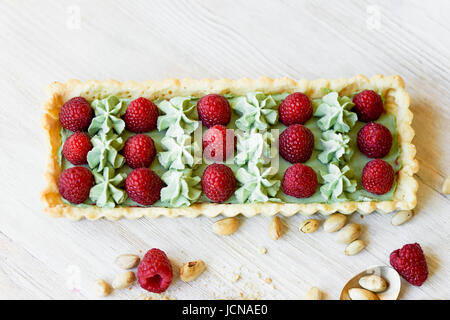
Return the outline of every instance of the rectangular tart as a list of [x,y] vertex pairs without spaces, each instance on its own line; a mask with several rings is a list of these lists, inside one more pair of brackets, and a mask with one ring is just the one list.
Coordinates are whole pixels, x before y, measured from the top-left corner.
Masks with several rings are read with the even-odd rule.
[[[132,218],[168,216],[173,217],[183,216],[194,217],[201,215],[213,217],[221,214],[228,217],[240,214],[249,217],[257,215],[272,216],[279,213],[287,217],[296,214],[311,215],[318,212],[326,215],[336,212],[350,214],[356,211],[365,214],[375,211],[386,213],[398,210],[409,210],[415,207],[418,184],[413,175],[418,171],[418,163],[415,159],[416,150],[412,142],[414,131],[411,126],[413,115],[409,109],[410,97],[405,90],[401,76],[388,76],[376,75],[370,78],[360,75],[352,78],[344,79],[293,80],[288,78],[274,79],[263,77],[254,80],[246,78],[238,80],[221,79],[217,80],[170,79],[162,81],[147,81],[141,82],[131,81],[121,82],[113,80],[101,81],[87,81],[71,80],[65,83],[54,82],[48,86],[47,91],[49,98],[45,103],[42,124],[47,136],[49,148],[48,155],[48,162],[45,173],[46,186],[41,195],[45,213],[53,217],[65,217],[75,220],[85,218],[93,220],[101,218],[116,220],[122,217]],[[287,94],[295,92],[303,92],[312,100],[324,97],[324,87],[343,96],[348,96],[365,89],[374,90],[382,96],[386,113],[394,116],[397,134],[393,135],[399,150],[398,159],[401,165],[396,173],[396,185],[391,198],[387,200],[343,201],[335,202],[291,203],[272,201],[261,203],[226,203],[196,202],[184,207],[132,206],[123,205],[112,208],[104,208],[93,205],[77,206],[64,201],[58,190],[58,179],[63,169],[61,161],[62,129],[59,119],[59,112],[63,104],[69,99],[79,96],[86,98],[89,102],[113,96],[123,99],[134,99],[142,96],[152,101],[170,99],[174,97],[188,97],[198,98],[211,93],[215,93],[227,96],[243,96],[250,92],[260,92],[264,94]]]

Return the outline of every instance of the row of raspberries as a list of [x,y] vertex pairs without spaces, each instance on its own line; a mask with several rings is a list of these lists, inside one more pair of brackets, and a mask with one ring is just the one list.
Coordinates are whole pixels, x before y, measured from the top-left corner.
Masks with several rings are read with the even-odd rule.
[[[297,92],[286,97],[280,105],[279,114],[281,122],[288,126],[281,134],[279,140],[279,152],[284,159],[293,164],[283,175],[282,188],[285,194],[299,198],[311,197],[316,191],[318,183],[315,171],[304,163],[311,157],[314,147],[314,135],[304,124],[312,117],[313,109],[309,97],[303,93]],[[153,139],[144,133],[156,129],[158,110],[155,104],[146,98],[141,97],[131,102],[123,118],[127,129],[137,134],[127,139],[122,152],[127,165],[133,169],[124,183],[129,198],[143,205],[150,205],[156,202],[164,185],[161,179],[149,167],[157,154]],[[358,133],[357,144],[361,152],[370,158],[378,158],[367,163],[362,172],[362,185],[368,191],[375,194],[384,194],[391,189],[394,179],[394,171],[390,164],[380,159],[388,154],[392,145],[392,135],[386,127],[375,122],[384,110],[381,97],[372,90],[364,90],[354,96],[355,110],[360,120],[369,121]],[[208,128],[203,137],[204,154],[207,159],[219,162],[228,159],[235,149],[236,141],[233,131],[226,128],[231,118],[231,109],[227,99],[217,94],[209,94],[198,101],[197,108],[200,120]],[[65,129],[76,132],[65,141],[62,151],[65,158],[74,165],[82,165],[87,163],[87,153],[93,148],[89,135],[85,133],[93,117],[93,111],[88,101],[81,97],[75,97],[65,103],[60,112],[60,122]],[[224,164],[214,164],[207,167],[203,174],[201,182],[204,194],[213,202],[224,202],[234,193],[237,183],[233,171]],[[94,179],[86,167],[74,167],[64,171],[59,178],[59,188],[62,196],[70,202],[79,203],[86,201]]]

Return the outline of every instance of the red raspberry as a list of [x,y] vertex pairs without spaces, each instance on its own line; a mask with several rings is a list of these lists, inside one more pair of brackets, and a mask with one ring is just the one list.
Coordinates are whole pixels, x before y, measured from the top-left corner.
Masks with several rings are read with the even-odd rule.
[[90,170],[85,167],[77,166],[65,170],[61,173],[58,181],[58,185],[59,191],[62,197],[72,203],[77,204],[83,203],[89,196],[90,190],[94,183],[94,178]]
[[236,188],[236,180],[233,171],[227,166],[223,164],[210,164],[205,170],[203,174],[201,182],[203,191],[210,200],[214,202],[223,202],[227,200],[234,192]]
[[318,182],[316,174],[314,170],[309,166],[298,163],[288,168],[285,172],[283,177],[282,184],[282,188],[284,193],[290,196],[298,198],[307,198],[312,196],[315,192],[318,186]]
[[89,103],[85,98],[81,97],[74,97],[64,103],[59,113],[59,119],[62,127],[68,130],[75,132],[83,131],[87,130],[92,120],[94,113]]
[[359,130],[357,137],[357,143],[359,150],[369,158],[381,158],[387,155],[391,149],[392,143],[392,137],[391,133],[388,128],[380,124],[373,122],[369,122]]
[[279,115],[281,122],[287,126],[294,124],[303,124],[310,119],[313,113],[313,110],[311,102],[307,95],[300,92],[296,92],[291,94],[284,99],[279,108]]
[[88,134],[82,132],[78,132],[71,135],[64,143],[62,152],[65,158],[71,163],[75,165],[87,164],[87,154],[93,147]]
[[413,285],[417,286],[421,286],[426,279],[427,279],[428,273],[427,263],[421,247],[417,242],[413,244],[406,244],[400,249],[393,251],[390,256],[390,263],[393,268],[407,281]]
[[364,166],[362,174],[362,184],[365,189],[369,192],[374,194],[381,195],[386,193],[390,191],[393,185],[394,179],[394,171],[391,165],[383,160],[379,159],[375,159],[370,161]]
[[357,114],[360,121],[366,122],[373,121],[377,120],[384,111],[383,102],[380,96],[375,91],[371,90],[364,90],[353,97],[353,102],[355,105],[354,110]]
[[313,151],[314,145],[314,136],[312,132],[307,128],[299,124],[295,124],[290,126],[281,133],[279,139],[279,151],[281,156],[286,160],[292,163],[306,162],[310,158]]
[[232,130],[227,130],[226,126],[220,125],[215,125],[206,131],[203,137],[203,144],[204,156],[208,159],[214,161],[224,161],[228,158],[233,155],[234,150],[236,142],[236,138]]
[[151,131],[156,128],[159,113],[155,104],[151,101],[145,98],[141,97],[134,100],[130,103],[124,116],[124,119],[127,129],[135,133],[141,133]]
[[122,152],[126,160],[126,164],[130,167],[134,169],[144,167],[149,167],[153,161],[155,157],[156,153],[154,142],[152,138],[144,134],[138,134],[128,138],[125,144]]
[[148,251],[143,258],[139,264],[137,271],[138,282],[142,288],[148,291],[155,293],[159,293],[163,292],[170,286],[173,277],[172,268],[171,264],[166,255],[161,249],[153,248]]
[[134,201],[142,205],[151,205],[157,201],[160,197],[160,192],[163,187],[163,183],[159,176],[155,172],[150,169],[146,168],[139,168],[132,171],[128,176],[125,181],[125,189],[129,197]]
[[210,94],[203,97],[198,101],[197,106],[198,115],[204,126],[208,127],[208,128],[218,124],[226,126],[230,122],[231,114],[231,110],[230,105],[227,99],[221,95],[215,94]]

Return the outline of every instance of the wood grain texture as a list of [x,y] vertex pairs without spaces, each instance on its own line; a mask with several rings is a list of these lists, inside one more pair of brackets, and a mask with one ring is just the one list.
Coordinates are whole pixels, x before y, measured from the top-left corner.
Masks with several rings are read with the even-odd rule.
[[[324,291],[329,299],[337,299],[346,281],[369,265],[388,264],[388,253],[406,243],[419,242],[425,251],[430,271],[429,278],[422,287],[413,287],[404,282],[400,299],[450,299],[450,199],[440,193],[442,182],[450,172],[449,130],[450,124],[450,37],[450,23],[444,15],[450,7],[447,1],[247,1],[78,1],[0,1],[0,82],[2,102],[0,117],[0,298],[19,299],[80,299],[93,298],[91,287],[96,278],[111,280],[121,271],[112,263],[120,253],[142,253],[152,247],[163,248],[176,266],[190,260],[201,259],[207,263],[207,271],[197,280],[187,284],[177,279],[166,293],[173,298],[239,298],[302,299],[310,287],[316,286]],[[352,216],[351,221],[364,224],[363,238],[369,245],[361,254],[351,257],[344,256],[344,247],[321,229],[312,235],[300,234],[297,227],[306,217],[296,216],[285,220],[285,236],[274,242],[266,233],[270,219],[263,217],[242,219],[239,231],[229,237],[220,237],[212,233],[211,226],[216,219],[201,218],[189,219],[184,218],[129,221],[72,221],[44,217],[39,199],[46,149],[43,133],[39,126],[45,86],[53,80],[64,81],[70,78],[136,80],[174,78],[231,78],[267,76],[271,77],[318,78],[348,77],[359,74],[400,74],[405,80],[408,91],[411,95],[417,153],[421,168],[417,176],[420,183],[416,216],[404,226],[395,227],[390,224],[391,215]],[[115,292],[111,299],[134,299],[143,293],[136,285],[132,289]],[[241,274],[241,280],[232,283],[233,274]],[[267,254],[258,254],[259,247],[267,248]],[[272,284],[264,283],[266,276],[273,279]]]

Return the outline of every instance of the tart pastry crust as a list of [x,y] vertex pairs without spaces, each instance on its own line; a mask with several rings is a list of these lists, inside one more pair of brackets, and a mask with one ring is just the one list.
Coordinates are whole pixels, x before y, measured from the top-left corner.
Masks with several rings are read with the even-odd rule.
[[[399,76],[388,76],[376,75],[370,78],[359,75],[351,78],[309,80],[294,80],[287,78],[274,79],[263,77],[256,79],[245,78],[237,80],[224,79],[220,80],[169,79],[162,81],[147,81],[143,82],[129,81],[121,82],[113,80],[99,81],[94,80],[83,82],[76,80],[70,80],[65,83],[54,82],[48,86],[47,91],[49,98],[45,103],[42,125],[46,133],[49,146],[47,167],[45,173],[46,186],[41,195],[41,199],[44,204],[44,212],[53,217],[65,217],[75,220],[86,218],[92,220],[103,218],[114,220],[124,217],[133,219],[144,217],[155,218],[161,216],[176,217],[180,216],[195,217],[202,215],[213,217],[221,214],[229,218],[240,214],[249,217],[257,215],[272,216],[279,213],[285,216],[291,216],[295,214],[311,215],[317,212],[327,215],[336,212],[350,214],[356,211],[365,214],[375,211],[386,213],[398,210],[410,210],[416,206],[418,184],[414,177],[419,168],[418,162],[415,158],[416,148],[411,142],[414,136],[414,131],[411,126],[413,115],[409,109],[410,97],[404,88],[404,80]],[[385,110],[396,117],[398,135],[402,167],[398,173],[397,187],[391,201],[378,201],[358,202],[350,201],[331,204],[321,203],[298,204],[294,203],[223,204],[209,203],[196,203],[184,208],[142,207],[119,207],[108,209],[94,206],[78,207],[64,203],[59,193],[57,184],[61,169],[58,159],[58,150],[61,144],[59,112],[64,102],[75,96],[82,96],[91,101],[113,95],[123,99],[142,96],[152,100],[159,98],[167,99],[176,96],[189,96],[198,97],[211,93],[242,95],[252,91],[260,91],[266,93],[290,93],[298,91],[305,93],[311,98],[320,98],[323,86],[344,95],[349,95],[359,90],[370,89],[380,92],[385,98]]]

